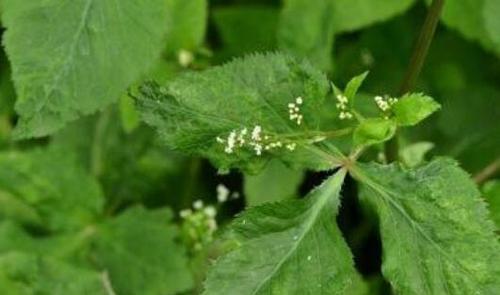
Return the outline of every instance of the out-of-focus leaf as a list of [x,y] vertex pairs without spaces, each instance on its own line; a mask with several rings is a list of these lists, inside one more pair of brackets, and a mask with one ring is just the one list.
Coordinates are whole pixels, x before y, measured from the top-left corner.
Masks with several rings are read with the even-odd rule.
[[244,175],[244,192],[247,204],[251,206],[259,205],[266,202],[274,202],[292,198],[297,196],[299,187],[304,178],[304,171],[291,169],[279,161],[273,160],[258,174],[254,175],[248,174]]
[[170,210],[148,211],[139,207],[130,209],[111,220],[107,221],[98,228],[94,243],[95,251],[95,258],[98,265],[109,272],[110,281],[118,294],[129,295],[142,294],[146,295],[167,294],[174,294],[191,288],[193,282],[187,264],[184,251],[174,240],[177,234],[176,228],[169,223],[173,216]]
[[213,16],[214,22],[218,30],[224,47],[223,52],[224,57],[239,56],[249,53],[260,51],[268,51],[276,48],[276,34],[278,18],[278,9],[268,6],[252,6],[247,5],[243,6],[232,6],[216,8],[213,11]]
[[17,211],[11,206],[9,217],[20,221],[36,221],[41,220],[40,225],[49,230],[56,231],[75,230],[95,221],[97,216],[101,213],[104,200],[99,186],[95,179],[88,174],[78,163],[74,154],[61,152],[55,149],[39,149],[27,152],[12,151],[0,153],[0,189],[7,198],[16,203]]
[[109,295],[109,291],[106,288],[102,274],[91,270],[75,267],[61,261],[30,254],[11,252],[0,256],[0,293],[6,295],[27,295],[40,294],[63,295]]
[[[167,51],[170,53],[178,53],[179,50],[195,51],[202,43],[205,36],[207,23],[208,5],[207,0],[166,0],[168,17],[163,20],[167,22],[167,41],[166,39]],[[157,5],[164,6],[165,4],[158,3]],[[156,5],[151,3],[151,7]]]
[[497,229],[500,229],[500,180],[491,180],[483,185],[482,189],[485,199],[489,205],[491,216],[497,227]]
[[357,30],[377,22],[383,21],[403,12],[413,4],[414,0],[313,0],[287,0],[282,11],[278,32],[278,43],[281,48],[300,57],[307,57],[315,65],[326,70],[330,69],[332,62],[332,52],[335,33]]

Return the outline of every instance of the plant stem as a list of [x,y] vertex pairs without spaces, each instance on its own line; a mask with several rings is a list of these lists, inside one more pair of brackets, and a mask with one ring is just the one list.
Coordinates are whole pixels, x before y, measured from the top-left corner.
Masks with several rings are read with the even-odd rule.
[[487,180],[495,175],[500,169],[500,157],[498,158],[488,165],[477,174],[473,177],[474,181],[478,184],[481,184]]
[[[411,57],[407,71],[399,90],[399,96],[403,95],[413,89],[422,69],[430,47],[441,13],[445,0],[433,0],[423,24]],[[390,162],[397,160],[398,156],[398,139],[397,134],[385,144],[385,153],[387,161]]]

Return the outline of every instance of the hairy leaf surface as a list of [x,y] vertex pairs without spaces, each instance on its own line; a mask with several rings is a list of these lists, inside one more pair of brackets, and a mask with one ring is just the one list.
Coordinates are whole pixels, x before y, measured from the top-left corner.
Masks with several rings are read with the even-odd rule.
[[[165,87],[150,83],[144,85],[137,100],[140,111],[145,122],[157,129],[161,137],[170,147],[209,158],[218,166],[222,168],[238,167],[248,170],[258,170],[272,155],[292,165],[314,169],[329,169],[338,164],[338,157],[327,154],[319,145],[313,143],[317,138],[325,135],[319,128],[320,121],[317,115],[321,110],[329,89],[326,77],[320,72],[314,69],[306,62],[299,62],[288,56],[273,53],[252,55],[200,73],[187,73],[174,80]],[[236,146],[230,153],[224,151],[231,132],[240,133],[244,128],[247,132],[244,146]],[[300,125],[289,119],[289,104],[295,102],[298,97],[302,97],[303,103],[299,109],[304,118]],[[251,145],[251,135],[256,126],[262,129],[261,136],[262,154],[258,155]],[[263,147],[267,144],[280,141],[281,147],[268,150]],[[288,143],[295,143],[296,147],[293,151],[286,148]],[[218,142],[217,137],[224,142]]]
[[246,294],[287,294],[294,295],[343,294],[346,289],[350,287],[356,277],[350,252],[342,237],[335,220],[339,204],[339,192],[346,172],[341,170],[308,195],[305,200],[296,200],[286,201],[254,207],[249,209],[233,222],[231,229],[238,244],[237,248],[220,258],[209,273],[204,295]]
[[119,1],[107,0],[62,0],[37,1],[25,0],[7,0],[2,2],[3,8],[2,20],[7,29],[3,40],[12,66],[13,78],[17,92],[16,110],[21,118],[17,126],[16,133],[18,137],[44,136],[60,128],[67,122],[75,119],[81,115],[91,113],[118,99],[128,86],[141,76],[159,56],[166,27],[166,3],[162,0],[145,1],[139,0],[123,0]]
[[447,159],[437,159],[426,165],[413,170],[405,170],[396,165],[385,166],[376,164],[359,164],[355,171],[355,175],[364,185],[362,193],[364,199],[374,205],[380,217],[380,223],[384,253],[383,258],[383,273],[390,281],[397,294],[497,294],[500,287],[500,246],[494,232],[494,225],[488,218],[488,212],[480,197],[480,193],[465,171],[460,169],[454,161]]

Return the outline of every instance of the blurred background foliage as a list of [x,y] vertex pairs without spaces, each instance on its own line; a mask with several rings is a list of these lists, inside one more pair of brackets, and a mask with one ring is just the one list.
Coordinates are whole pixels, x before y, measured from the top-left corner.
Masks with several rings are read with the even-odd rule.
[[[221,233],[225,224],[246,206],[302,196],[324,178],[325,174],[293,170],[276,161],[270,163],[261,174],[248,175],[233,171],[218,171],[205,160],[180,154],[165,148],[159,143],[152,130],[139,121],[131,98],[141,81],[152,79],[165,83],[184,71],[198,71],[256,51],[284,51],[307,59],[326,72],[335,83],[343,85],[352,77],[368,70],[370,74],[363,86],[360,104],[379,94],[396,95],[408,65],[414,42],[427,10],[426,1],[270,0],[167,0],[168,14],[165,24],[168,28],[162,57],[153,68],[122,94],[118,102],[107,107],[101,112],[74,121],[52,136],[22,141],[12,140],[12,131],[18,119],[14,109],[16,98],[8,59],[3,49],[0,56],[0,294],[20,294],[29,288],[43,292],[58,287],[58,291],[39,294],[84,294],[81,290],[95,290],[90,294],[108,294],[94,285],[109,282],[118,294],[196,294],[201,290],[207,264],[230,245],[220,244],[215,237]],[[495,221],[500,227],[500,181],[498,177],[500,150],[500,48],[499,0],[448,0],[416,90],[431,95],[442,104],[442,109],[419,127],[406,130],[401,135],[400,159],[408,166],[416,166],[433,156],[446,155],[456,158],[476,180],[483,191]],[[370,285],[368,294],[389,294],[390,290],[380,275],[381,248],[374,217],[358,203],[356,185],[348,180],[343,191],[343,204],[338,221],[356,259],[356,265]],[[365,155],[366,160],[384,161],[379,147]],[[61,285],[59,280],[78,278],[70,285]],[[189,208],[194,211],[181,218],[178,213]]]

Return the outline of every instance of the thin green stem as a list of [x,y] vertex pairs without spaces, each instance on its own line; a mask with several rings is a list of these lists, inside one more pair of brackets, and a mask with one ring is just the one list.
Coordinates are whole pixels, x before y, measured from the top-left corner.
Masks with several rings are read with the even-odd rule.
[[[403,95],[413,89],[420,74],[422,69],[435,33],[436,28],[440,17],[445,0],[433,0],[426,17],[415,45],[407,71],[399,90],[399,96]],[[385,153],[387,161],[390,162],[397,160],[399,147],[397,133],[392,139],[385,144]]]

